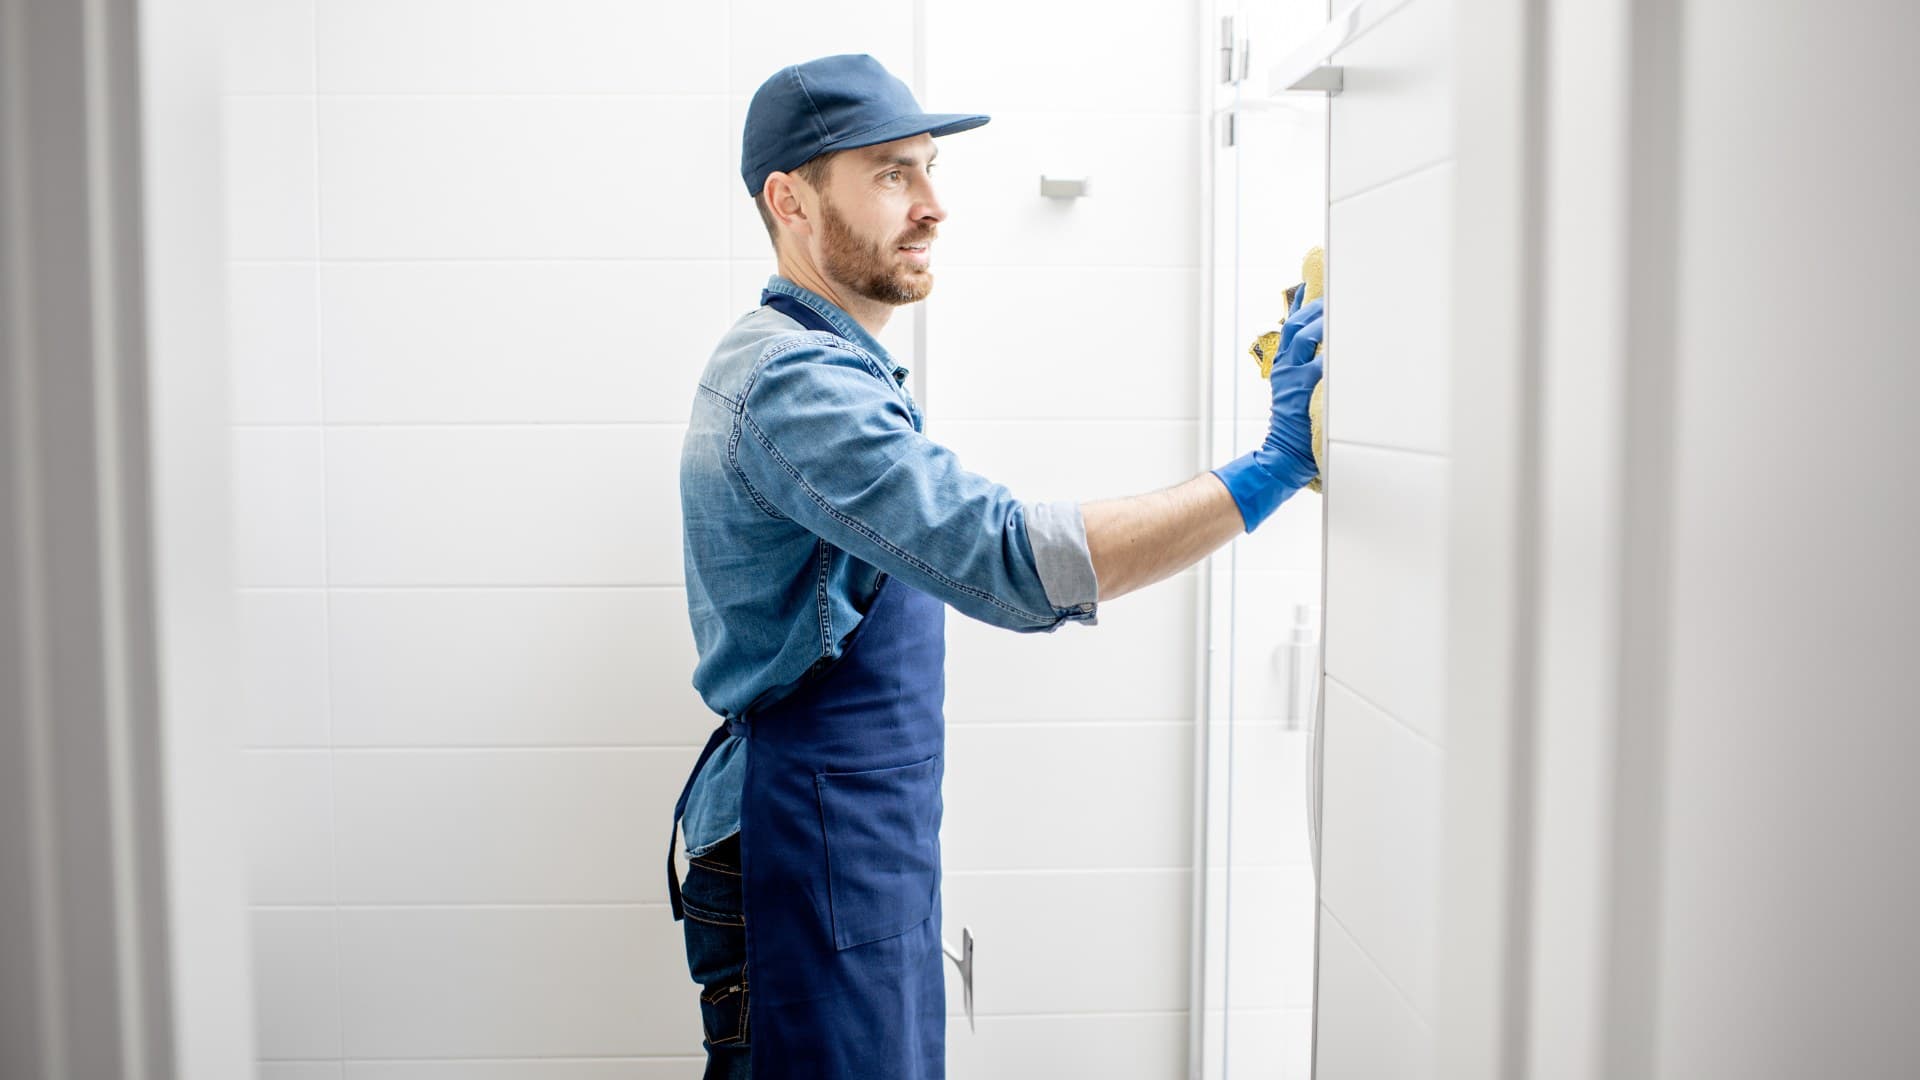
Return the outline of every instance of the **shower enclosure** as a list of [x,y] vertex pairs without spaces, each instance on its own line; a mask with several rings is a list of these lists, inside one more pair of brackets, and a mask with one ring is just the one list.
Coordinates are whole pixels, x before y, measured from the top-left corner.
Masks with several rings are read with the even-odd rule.
[[[1316,902],[1313,779],[1323,575],[1321,495],[1302,490],[1259,529],[1215,556],[1206,582],[1204,679],[1196,812],[1196,927],[1191,1075],[1211,1080],[1233,1077],[1304,1078],[1311,1073]],[[1302,254],[1325,241],[1326,103],[1323,94],[1269,96],[1265,72],[1280,53],[1327,22],[1325,0],[1222,0],[1214,5],[1217,63],[1212,83],[1206,182],[1210,183],[1209,282],[1205,285],[1211,365],[1203,374],[1208,460],[1226,461],[1263,438],[1271,403],[1246,346],[1286,317],[1284,290],[1299,281]]]

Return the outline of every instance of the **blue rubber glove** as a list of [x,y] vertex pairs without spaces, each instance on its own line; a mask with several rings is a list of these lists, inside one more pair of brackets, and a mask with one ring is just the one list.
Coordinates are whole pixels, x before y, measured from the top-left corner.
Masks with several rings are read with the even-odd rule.
[[1252,531],[1288,498],[1318,474],[1312,451],[1308,403],[1322,373],[1322,360],[1316,354],[1324,335],[1323,298],[1302,304],[1303,287],[1296,292],[1293,310],[1282,327],[1280,349],[1269,378],[1272,404],[1269,432],[1259,448],[1211,471],[1223,481],[1240,511],[1248,533]]

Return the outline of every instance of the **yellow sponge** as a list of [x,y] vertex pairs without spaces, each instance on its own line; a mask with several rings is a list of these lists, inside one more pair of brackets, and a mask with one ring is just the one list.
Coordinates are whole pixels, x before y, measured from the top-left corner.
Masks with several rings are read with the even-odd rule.
[[[1323,476],[1325,471],[1324,429],[1325,423],[1325,382],[1323,378],[1315,387],[1310,399],[1309,412],[1312,448],[1316,465]],[[1302,263],[1303,303],[1321,298],[1325,291],[1325,254],[1323,248],[1315,247],[1307,252]],[[1269,378],[1279,349],[1280,331],[1274,330],[1263,334],[1249,347],[1249,353],[1255,358],[1261,379]],[[1283,296],[1285,308],[1291,310],[1296,288],[1288,287]],[[1322,491],[1321,479],[1316,478],[1307,485],[1314,491]],[[1324,341],[1316,351],[1316,355],[1324,349]]]

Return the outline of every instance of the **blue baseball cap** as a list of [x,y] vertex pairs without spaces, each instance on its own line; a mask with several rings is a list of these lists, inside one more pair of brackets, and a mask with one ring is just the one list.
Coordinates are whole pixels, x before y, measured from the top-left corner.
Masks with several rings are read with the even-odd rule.
[[755,93],[747,110],[742,141],[741,174],[750,195],[759,195],[769,174],[775,171],[789,172],[824,152],[878,144],[923,133],[938,137],[987,124],[989,115],[923,113],[908,87],[868,54],[840,54],[785,67],[766,80]]

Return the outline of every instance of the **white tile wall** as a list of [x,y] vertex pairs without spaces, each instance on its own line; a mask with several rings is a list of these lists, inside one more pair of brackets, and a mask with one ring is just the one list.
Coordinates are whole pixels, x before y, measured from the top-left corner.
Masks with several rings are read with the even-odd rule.
[[1229,875],[1225,866],[1214,870],[1214,885],[1230,903],[1221,915],[1226,918],[1235,962],[1229,969],[1226,1000],[1233,1011],[1255,1010],[1272,1011],[1310,1009],[1313,1004],[1315,885],[1310,865],[1251,867],[1239,865],[1237,857]]
[[351,751],[334,754],[340,900],[350,904],[603,904],[666,903],[660,859],[638,857],[636,838],[663,843],[674,800],[695,756],[692,748],[535,750],[435,750]]
[[311,94],[315,88],[314,12],[316,0],[224,0],[220,9],[225,36],[224,61],[224,87],[228,94],[270,93]]
[[[1092,498],[1161,488],[1196,474],[1197,174],[1194,20],[1184,10],[1115,21],[1089,3],[1062,4],[1040,18],[1100,43],[1059,65],[1051,35],[1035,33],[1018,63],[981,66],[977,47],[1006,44],[1004,26],[944,0],[924,5],[814,4],[804,21],[768,0],[655,8],[612,0],[264,0],[232,5],[228,69],[237,497],[261,1065],[265,1080],[654,1080],[699,1072],[698,1007],[659,877],[668,807],[713,719],[693,691],[678,519],[677,460],[694,378],[722,327],[753,306],[774,262],[736,169],[746,97],[778,66],[827,53],[869,51],[905,78],[926,55],[929,109],[994,111],[995,123],[942,145],[943,284],[927,311],[925,358],[916,357],[914,313],[902,309],[880,338],[927,377],[930,432],[1027,498]],[[1165,1077],[1185,1062],[1195,585],[1189,573],[1103,611],[1101,627],[1019,636],[954,617],[949,642],[948,925],[980,932],[981,1031],[952,1028],[952,1075]],[[1094,175],[1097,199],[1066,209],[1037,197],[1038,171],[1072,168]],[[1087,86],[1125,55],[1133,76],[1108,93]]]
[[342,1049],[339,912],[325,908],[291,909],[256,908],[253,913],[251,938],[257,1051],[263,1059],[338,1059]]
[[1331,677],[1326,685],[1326,745],[1322,826],[1321,900],[1341,916],[1343,925],[1365,945],[1379,968],[1424,1016],[1432,1016],[1434,1001],[1434,939],[1441,757],[1439,748],[1394,718],[1367,703]]
[[341,1080],[343,1066],[337,1062],[278,1062],[260,1064],[256,1074],[260,1080]]
[[949,731],[942,845],[947,871],[1098,869],[1125,866],[1177,869],[1191,866],[1191,820],[1168,810],[1191,802],[1193,768],[1192,727],[1179,721],[1129,723],[1087,722],[1058,723],[1038,720],[954,725]]
[[[1268,570],[1249,552],[1250,542],[1245,540],[1234,573],[1232,665],[1234,684],[1233,715],[1241,725],[1265,723],[1278,724],[1288,721],[1292,683],[1293,630],[1296,620],[1304,618],[1312,637],[1320,634],[1321,581],[1318,570]],[[1310,682],[1316,677],[1318,658],[1310,646],[1301,656],[1301,678]],[[1318,496],[1303,492],[1289,502],[1319,502]],[[1311,714],[1293,718],[1303,727],[1311,725]],[[1270,518],[1254,536],[1279,523]],[[1312,690],[1310,686],[1298,690],[1303,697]]]
[[[1199,325],[1197,272],[1189,268],[1085,268],[1072,271],[1075,306],[1065,307],[1059,302],[1060,269],[1017,267],[991,269],[959,266],[941,271],[936,301],[929,299],[928,319],[939,350],[931,357],[927,398],[930,419],[946,436],[956,421],[982,419],[1054,421],[1105,419],[1194,419],[1198,414]],[[1142,482],[1137,469],[1119,471],[1123,490],[1130,491]],[[1163,469],[1169,461],[1184,463],[1188,455],[1155,459]],[[1102,459],[1088,454],[1080,464],[1093,467]],[[972,228],[969,220],[951,226],[955,233]]]
[[235,422],[262,424],[318,424],[322,419],[316,270],[310,263],[248,263],[234,265],[229,278],[230,342],[233,353],[247,360],[233,371],[232,415]]
[[[659,905],[589,905],[583,906],[415,908],[348,908],[338,913],[342,978],[341,1027],[346,1058],[504,1058],[546,1056],[686,1055],[700,1053],[699,1006],[686,972],[679,928]],[[643,830],[649,842],[661,830]]]
[[333,762],[324,750],[252,751],[244,758],[248,803],[252,810],[246,821],[250,895],[257,904],[324,905],[336,895],[335,880]]
[[683,1080],[700,1075],[704,1064],[703,1057],[617,1057],[605,1059],[578,1059],[546,1058],[535,1060],[390,1061],[346,1063],[341,1080]]
[[[1327,348],[1330,356],[1361,358],[1352,364],[1334,360],[1328,399],[1340,402],[1329,410],[1328,434],[1338,440],[1445,454],[1448,450],[1448,369],[1455,291],[1447,285],[1452,259],[1452,163],[1443,162],[1333,206],[1327,290],[1339,308],[1329,324]],[[1352,267],[1356,286],[1349,289],[1342,273]]]
[[1137,1077],[1171,1077],[1181,1075],[1186,1065],[1187,1016],[1184,1010],[1143,1013],[977,1017],[978,1033],[970,1031],[964,1018],[949,1020],[948,1046],[948,1075],[959,1077]]
[[1191,716],[1193,667],[1192,626],[1195,619],[1195,574],[1183,573],[1101,609],[1098,628],[1066,625],[1051,633],[1017,634],[966,618],[949,610],[947,624],[948,658],[947,716],[951,726],[983,719],[1108,720],[1167,720]]
[[725,92],[726,9],[721,4],[635,4],[625,0],[322,0],[318,5],[319,87],[322,92],[369,94],[720,94]]
[[[1429,738],[1439,741],[1443,738],[1445,559],[1445,503],[1448,461],[1444,458],[1333,442],[1330,446],[1328,512],[1326,672]],[[1348,355],[1347,362],[1364,362],[1364,358]]]
[[325,504],[322,431],[315,427],[237,428],[234,433],[235,560],[237,581],[244,586],[318,586],[325,583]]
[[329,419],[338,422],[631,421],[685,423],[697,370],[687,361],[712,349],[711,327],[728,325],[733,313],[725,262],[716,261],[354,262],[328,264],[320,273],[321,305],[327,313],[326,403]]
[[1422,1080],[1433,1075],[1430,1026],[1396,990],[1329,908],[1322,906],[1320,928],[1320,987],[1315,1016],[1318,1024],[1314,1080]]
[[[914,4],[875,5],[865,0],[814,0],[808,5],[806,18],[796,18],[792,6],[779,0],[728,0],[730,35],[725,55],[713,58],[730,74],[729,93],[749,98],[765,79],[782,67],[828,54],[870,53],[890,71],[912,85],[915,62]],[[936,93],[920,95],[922,107],[929,111],[962,111],[961,102],[948,102]],[[735,142],[734,157],[738,156],[738,128],[730,129]]]
[[1230,746],[1222,746],[1216,761],[1231,760],[1233,844],[1231,864],[1235,873],[1311,865],[1305,823],[1307,733],[1275,722],[1235,722]]
[[285,590],[246,589],[239,593],[236,607],[242,650],[239,674],[244,727],[243,740],[247,746],[289,746],[322,747],[327,744],[329,718],[327,692],[327,594],[319,589]]
[[1336,201],[1453,157],[1452,93],[1452,0],[1412,0],[1335,54],[1331,60],[1344,68],[1344,90],[1331,101],[1334,138],[1329,197]]
[[328,434],[328,543],[332,580],[341,585],[536,585],[679,584],[685,571],[677,514],[680,425],[579,427],[537,425],[508,427],[356,427],[331,429]]
[[335,746],[583,746],[699,744],[715,721],[692,687],[690,672],[697,658],[682,588],[335,589],[331,599],[331,691]]
[[615,257],[712,258],[721,256],[730,174],[724,102],[716,97],[351,97],[320,98],[320,137],[327,150],[319,162],[321,250],[330,257],[361,258]]
[[[1044,268],[1074,272],[1083,267],[1192,267],[1198,264],[1200,231],[1196,120],[1191,114],[1139,114],[1035,112],[1000,112],[985,126],[953,137],[943,147],[937,176],[949,219],[940,225],[939,265]],[[1045,199],[1037,194],[1041,175],[1087,176],[1093,188],[1088,197],[1072,200]],[[1079,306],[1061,302],[1058,310],[1067,314]]]
[[[948,938],[957,942],[962,925],[971,926],[977,936],[975,1002],[979,1016],[1185,1011],[1189,973],[1187,939],[1191,870],[949,871],[943,883],[944,919]],[[964,1015],[958,979],[948,967],[949,1013]]]
[[1209,1061],[1220,1061],[1227,1076],[1252,1075],[1280,1080],[1312,1080],[1313,1012],[1311,1008],[1292,1009],[1238,1009],[1210,1011],[1205,1028]]
[[1451,320],[1456,289],[1448,277],[1452,246],[1451,0],[1410,0],[1334,57],[1346,69],[1346,88],[1333,102],[1328,278],[1328,425],[1326,646],[1316,1075],[1322,1077],[1423,1077],[1431,1074],[1430,1033],[1436,978],[1433,959],[1441,763],[1444,747],[1447,457]]
[[229,96],[225,106],[227,234],[230,257],[246,259],[309,259],[317,253],[316,207],[317,137],[314,102],[309,96],[259,97]]

